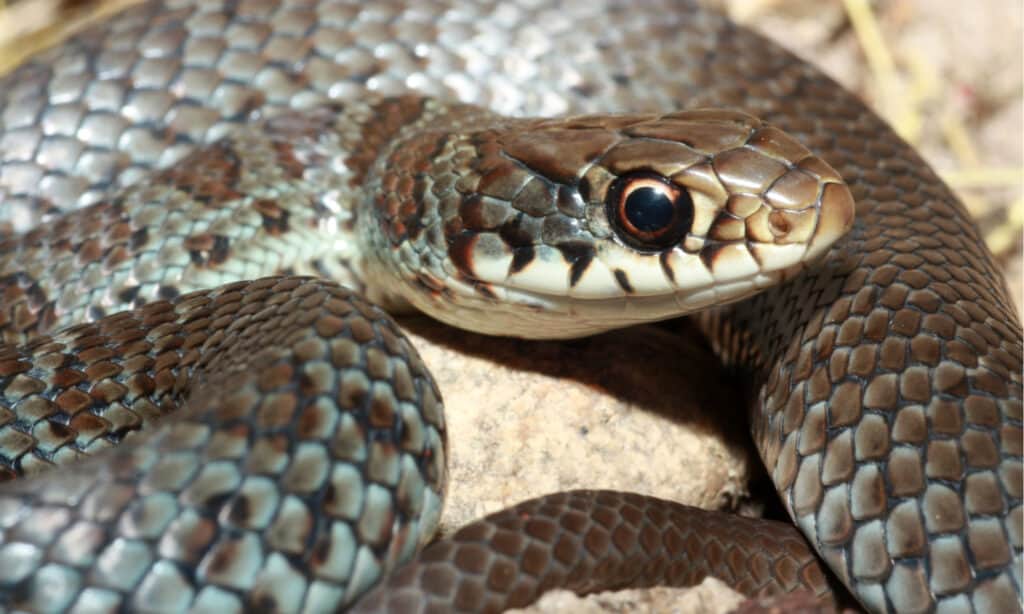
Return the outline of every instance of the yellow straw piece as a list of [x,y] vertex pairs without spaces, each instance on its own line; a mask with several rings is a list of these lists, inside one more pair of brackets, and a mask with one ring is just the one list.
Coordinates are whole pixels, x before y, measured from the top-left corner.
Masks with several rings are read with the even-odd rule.
[[906,140],[913,142],[922,122],[916,109],[904,97],[896,95],[898,82],[894,61],[882,34],[878,23],[867,0],[844,0],[844,6],[878,87],[880,106],[896,131]]
[[85,6],[71,12],[61,8],[61,0],[32,0],[4,7],[0,0],[0,77],[12,70],[30,56],[60,42],[85,27],[141,0],[109,0],[87,3],[88,11]]
[[950,186],[958,189],[984,187],[1008,187],[1024,183],[1024,169],[1010,167],[992,168],[979,167],[970,169],[941,172],[942,179]]
[[1024,199],[1017,199],[1008,209],[1008,217],[1006,221],[995,228],[985,236],[985,242],[993,253],[997,255],[1008,253],[1021,247],[1021,230],[1024,226]]
[[961,118],[952,113],[946,113],[941,120],[941,127],[947,143],[962,165],[969,168],[980,166],[980,159],[964,124]]

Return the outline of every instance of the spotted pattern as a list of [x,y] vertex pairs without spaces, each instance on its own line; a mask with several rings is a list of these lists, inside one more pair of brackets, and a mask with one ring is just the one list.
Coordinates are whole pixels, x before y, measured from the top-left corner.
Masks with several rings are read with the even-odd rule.
[[[163,301],[39,339],[20,349],[5,345],[0,359],[5,407],[0,409],[0,456],[11,463],[0,477],[38,472],[76,459],[64,469],[7,484],[0,492],[0,604],[31,611],[159,610],[260,608],[287,611],[301,600],[308,611],[324,611],[352,601],[384,571],[407,557],[438,521],[445,480],[445,434],[440,395],[415,351],[384,313],[329,282],[291,277],[242,282]],[[100,458],[86,458],[122,440],[126,431],[173,411],[176,417],[122,443]]]

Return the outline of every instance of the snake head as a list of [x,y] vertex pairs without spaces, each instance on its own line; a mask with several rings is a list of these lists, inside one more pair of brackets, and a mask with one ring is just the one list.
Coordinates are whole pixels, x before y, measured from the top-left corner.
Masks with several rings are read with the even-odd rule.
[[[420,286],[446,287],[442,299],[409,296],[414,305],[441,319],[483,332],[534,337],[567,337],[671,317],[742,299],[789,278],[820,258],[853,226],[854,200],[838,173],[785,133],[744,113],[719,110],[694,110],[654,116],[587,116],[541,120],[508,120],[500,126],[465,134],[434,149],[433,184],[417,190],[438,197],[439,225],[447,251],[449,280],[436,279]],[[438,309],[435,299],[455,305]]]

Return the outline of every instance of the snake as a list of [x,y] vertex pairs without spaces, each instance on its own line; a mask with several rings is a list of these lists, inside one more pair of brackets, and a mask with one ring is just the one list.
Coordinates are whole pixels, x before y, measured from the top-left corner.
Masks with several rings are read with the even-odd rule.
[[[1002,276],[966,210],[919,155],[856,97],[781,46],[690,0],[477,2],[165,0],[128,8],[30,59],[0,81],[0,478],[0,606],[12,611],[495,611],[525,605],[553,587],[586,592],[628,586],[689,585],[715,575],[748,596],[806,591],[826,607],[843,587],[872,612],[1008,612],[1021,610],[1022,490],[1022,331]],[[745,377],[752,437],[792,524],[699,510],[640,494],[586,490],[551,494],[490,515],[425,548],[442,508],[447,450],[441,396],[425,365],[389,314],[419,310],[452,326],[492,335],[565,339],[689,314],[727,368]]]

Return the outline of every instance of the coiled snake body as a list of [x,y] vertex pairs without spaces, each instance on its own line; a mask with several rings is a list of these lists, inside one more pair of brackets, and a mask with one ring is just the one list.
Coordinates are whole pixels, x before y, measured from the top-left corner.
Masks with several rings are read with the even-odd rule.
[[[414,306],[448,323],[482,332],[537,337],[571,337],[737,301],[698,318],[724,361],[750,372],[754,439],[793,519],[834,574],[872,611],[1011,611],[1021,609],[1021,330],[996,267],[963,209],[928,167],[861,103],[809,66],[757,36],[689,3],[540,2],[517,4],[153,2],[126,12],[31,61],[0,82],[0,216],[16,233],[0,243],[5,343],[0,349],[0,469],[11,477],[77,461],[0,488],[0,605],[34,611],[269,609],[319,611],[352,605],[381,575],[409,556],[437,520],[444,479],[444,424],[438,393],[412,348],[380,310],[322,277],[342,282],[391,310]],[[807,546],[784,525],[720,516],[621,492],[575,492],[532,501],[474,524],[429,549],[359,603],[358,608],[495,610],[528,602],[546,588],[693,582],[713,573],[751,594],[806,587],[828,600],[824,575]],[[745,562],[692,555],[711,539],[737,544]],[[171,409],[175,414],[111,451],[104,448]]]

